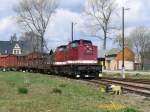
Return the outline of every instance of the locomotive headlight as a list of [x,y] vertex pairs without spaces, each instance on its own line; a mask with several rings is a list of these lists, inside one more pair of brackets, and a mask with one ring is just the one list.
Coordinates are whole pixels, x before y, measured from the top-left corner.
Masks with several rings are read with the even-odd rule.
[[91,46],[89,49],[90,50],[92,50]]
[[102,77],[102,73],[99,73],[99,77]]
[[92,47],[91,47],[87,45],[85,51],[87,53],[92,53],[93,51]]
[[76,75],[76,78],[80,78],[80,75]]
[[90,75],[85,75],[86,78],[90,77],[88,76]]

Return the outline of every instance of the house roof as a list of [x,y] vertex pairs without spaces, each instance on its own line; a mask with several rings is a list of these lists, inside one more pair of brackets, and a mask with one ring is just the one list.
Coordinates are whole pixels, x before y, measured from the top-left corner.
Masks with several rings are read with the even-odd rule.
[[[112,49],[106,53],[106,60],[111,60],[115,59],[118,60],[122,60],[122,54],[123,56],[122,50],[115,48]],[[124,49],[125,54],[124,55],[124,59],[130,61],[134,61],[135,59],[135,55],[133,51],[126,47]]]
[[120,53],[120,49],[116,48],[112,48],[112,49],[107,52],[106,51],[106,56],[112,55],[116,55],[119,51]]
[[8,54],[12,54],[13,50],[13,48],[14,48],[17,43],[22,50],[25,49],[29,49],[29,46],[27,45],[28,44],[23,41],[0,41],[0,54],[4,55]]
[[[133,51],[126,47],[124,49],[124,59],[130,61],[134,61],[135,59],[135,55]],[[118,53],[116,57],[116,60],[122,60],[122,58],[123,52],[121,51],[119,52]]]

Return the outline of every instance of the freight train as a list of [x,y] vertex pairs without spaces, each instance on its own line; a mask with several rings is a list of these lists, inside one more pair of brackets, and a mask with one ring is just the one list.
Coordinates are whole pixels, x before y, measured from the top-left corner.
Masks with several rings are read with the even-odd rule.
[[78,78],[83,77],[97,77],[101,76],[102,70],[102,66],[97,64],[97,46],[93,45],[91,41],[87,40],[74,40],[66,45],[62,45],[56,48],[55,52],[50,52],[49,54],[45,53],[42,53],[34,52],[27,55],[21,56],[11,55],[13,54],[7,55],[1,55],[0,58],[0,68],[4,70],[17,70],[28,71],[45,73],[49,74],[64,75],[76,77]]

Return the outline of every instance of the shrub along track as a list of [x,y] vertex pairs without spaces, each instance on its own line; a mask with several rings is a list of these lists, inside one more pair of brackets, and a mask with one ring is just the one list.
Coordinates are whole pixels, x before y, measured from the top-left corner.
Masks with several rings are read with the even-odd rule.
[[104,77],[99,79],[88,80],[86,81],[93,83],[97,85],[101,84],[104,85],[112,84],[119,85],[121,86],[123,90],[137,94],[138,94],[150,97],[150,80],[138,79],[123,79],[119,78],[121,79],[115,78],[108,78]]

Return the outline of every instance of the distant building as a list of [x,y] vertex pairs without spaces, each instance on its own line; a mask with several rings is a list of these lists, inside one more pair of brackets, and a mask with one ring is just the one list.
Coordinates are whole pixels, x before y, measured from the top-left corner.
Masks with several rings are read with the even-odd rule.
[[[122,51],[121,51],[118,49],[113,49],[107,53],[105,60],[105,65],[107,70],[118,70],[122,69],[122,53],[123,55]],[[125,67],[125,70],[134,70],[134,67],[135,55],[133,51],[126,47],[124,50],[125,54],[124,57],[125,62],[124,60]]]
[[10,54],[21,55],[26,54],[30,52],[30,46],[26,43],[23,41],[0,41],[0,55],[6,55]]
[[150,59],[146,58],[145,60],[144,58],[143,70],[150,70]]
[[135,70],[150,70],[150,57],[145,56],[144,60],[143,61],[143,67],[142,69],[142,64],[141,57],[140,56],[136,56],[135,59]]
[[116,58],[117,54],[120,50],[116,48],[114,48],[112,49],[106,53],[105,62],[105,68],[108,70],[117,70],[117,62],[115,58]]
[[140,55],[135,55],[135,67],[134,65],[135,69],[136,70],[141,70],[141,59]]

